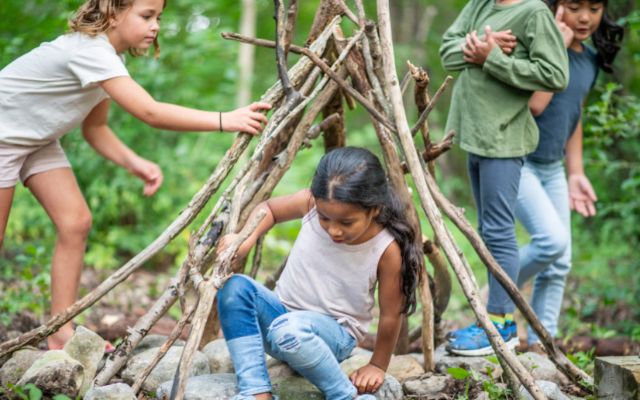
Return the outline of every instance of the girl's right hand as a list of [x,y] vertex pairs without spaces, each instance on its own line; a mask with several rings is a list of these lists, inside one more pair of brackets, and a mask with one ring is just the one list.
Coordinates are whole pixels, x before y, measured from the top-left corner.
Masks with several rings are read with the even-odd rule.
[[567,24],[563,22],[563,20],[565,9],[563,6],[558,6],[555,17],[556,23],[563,37],[564,43],[566,48],[569,48],[573,41],[574,37],[574,32]]
[[[232,233],[221,237],[216,248],[216,255],[220,256],[219,255],[232,243],[240,237],[238,233]],[[243,259],[248,255],[250,249],[246,249],[245,243],[243,243],[236,252],[234,259],[238,258]]]
[[267,103],[256,102],[248,106],[242,107],[230,112],[221,113],[221,121],[222,123],[221,130],[232,132],[242,132],[254,135],[258,134],[264,129],[262,124],[266,124],[268,121],[267,117],[259,111],[265,111],[270,109],[271,105]]

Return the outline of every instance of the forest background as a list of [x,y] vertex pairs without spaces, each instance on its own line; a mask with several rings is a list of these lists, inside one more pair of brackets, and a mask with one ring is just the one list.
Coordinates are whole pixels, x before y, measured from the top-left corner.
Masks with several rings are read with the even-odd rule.
[[[640,73],[640,14],[633,0],[609,0],[610,14],[626,27],[624,46],[615,64],[615,74],[601,74],[585,108],[585,169],[598,194],[598,214],[589,220],[572,214],[572,230],[574,238],[573,269],[569,277],[561,322],[561,336],[566,339],[578,335],[605,338],[622,336],[640,342],[640,208]],[[112,104],[110,125],[122,140],[143,156],[161,164],[166,180],[154,198],[143,197],[141,181],[95,154],[77,130],[63,138],[63,144],[94,217],[85,262],[85,273],[94,272],[98,279],[106,277],[160,234],[202,185],[233,140],[233,135],[165,132],[150,128]],[[256,48],[254,66],[248,79],[239,76],[238,57],[240,45],[220,38],[222,31],[238,31],[242,15],[250,5],[255,7],[257,37],[274,38],[273,2],[266,0],[169,0],[162,20],[160,59],[127,57],[127,66],[132,76],[158,100],[209,110],[230,110],[236,107],[243,86],[250,89],[250,99],[256,100],[277,78],[274,50]],[[56,231],[41,207],[24,187],[18,186],[0,258],[0,325],[9,326],[15,317],[27,311],[44,321],[49,297],[49,267]],[[437,54],[442,35],[466,2],[462,0],[393,0],[392,5],[394,36],[399,77],[406,73],[405,59],[426,68],[432,77],[432,91],[447,77]],[[50,41],[66,30],[66,21],[82,0],[2,0],[0,7],[0,68],[44,41]],[[445,194],[458,206],[465,208],[467,218],[475,224],[474,206],[466,174],[464,153],[456,147],[438,160],[437,178]],[[143,268],[155,276],[143,290],[152,297],[159,292],[186,256],[189,228]],[[324,146],[318,141],[311,149],[302,151],[274,194],[288,193],[308,186]],[[279,266],[294,241],[299,225],[290,222],[277,227],[266,237],[263,264],[266,272]],[[361,108],[346,113],[347,143],[377,149],[377,140],[366,114]],[[454,294],[445,318],[459,324],[469,322],[473,315],[456,283]],[[303,44],[319,1],[301,0],[295,43]],[[442,138],[450,94],[450,90],[430,117],[432,136]],[[471,262],[480,284],[486,283],[486,271],[462,235],[455,236]],[[418,118],[410,96],[406,100],[410,120]],[[375,18],[375,1],[365,1],[369,17]],[[518,237],[521,243],[528,241],[527,233],[519,226]],[[348,33],[353,25],[345,20],[342,24]],[[478,93],[477,101],[491,101]],[[298,58],[291,54],[290,65]],[[423,220],[425,232],[431,231]]]

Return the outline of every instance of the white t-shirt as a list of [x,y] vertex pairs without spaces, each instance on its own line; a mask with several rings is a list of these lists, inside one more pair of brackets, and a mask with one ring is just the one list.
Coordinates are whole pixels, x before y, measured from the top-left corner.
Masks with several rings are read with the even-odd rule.
[[129,76],[122,56],[117,53],[104,34],[93,37],[80,33],[73,33],[60,36],[52,42],[46,42],[12,62],[0,71],[0,141],[9,144],[31,146],[40,146],[59,138],[74,128],[79,126],[93,108],[109,96],[97,83],[117,76]]

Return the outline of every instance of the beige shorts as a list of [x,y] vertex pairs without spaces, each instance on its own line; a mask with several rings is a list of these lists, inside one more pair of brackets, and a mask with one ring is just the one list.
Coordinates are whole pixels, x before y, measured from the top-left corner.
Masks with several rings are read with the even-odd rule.
[[23,146],[7,144],[0,142],[0,188],[8,188],[16,186],[18,179],[24,183],[31,175],[59,168],[70,167],[71,166],[58,140],[42,146]]

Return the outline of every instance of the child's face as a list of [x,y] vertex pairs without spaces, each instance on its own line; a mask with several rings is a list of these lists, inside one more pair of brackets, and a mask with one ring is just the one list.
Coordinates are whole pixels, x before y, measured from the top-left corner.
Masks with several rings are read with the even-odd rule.
[[365,210],[353,204],[336,201],[316,199],[315,202],[320,224],[325,231],[329,234],[332,240],[336,243],[351,244],[360,244],[372,238],[378,231],[377,224],[373,221],[380,211],[376,210]]
[[600,24],[604,11],[604,3],[595,3],[585,0],[579,1],[562,1],[558,3],[565,8],[563,22],[574,31],[574,41],[583,41],[589,38],[593,32],[597,29]]
[[114,38],[116,43],[112,43],[116,49],[120,52],[133,48],[145,50],[149,48],[154,42],[160,28],[160,18],[163,10],[164,0],[135,0],[131,6],[118,14],[112,24],[112,27],[108,33],[110,38]]

